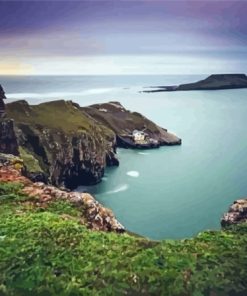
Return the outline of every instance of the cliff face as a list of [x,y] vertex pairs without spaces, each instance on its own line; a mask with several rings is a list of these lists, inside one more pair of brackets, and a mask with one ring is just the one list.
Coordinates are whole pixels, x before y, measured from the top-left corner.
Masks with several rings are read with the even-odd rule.
[[14,155],[18,155],[19,153],[18,149],[17,138],[14,129],[14,124],[13,120],[5,119],[0,119],[0,153],[9,153]]
[[20,101],[6,105],[7,115],[15,120],[17,139],[20,146],[20,154],[27,166],[29,177],[35,181],[43,181],[48,176],[52,184],[59,186],[64,186],[71,189],[83,184],[87,185],[96,183],[100,181],[104,173],[104,169],[106,165],[117,165],[119,161],[115,158],[114,149],[116,141],[114,134],[108,128],[99,126],[92,117],[91,118],[79,109],[77,105],[71,102],[57,101],[42,104],[35,106],[30,106],[26,101]]
[[3,100],[6,99],[4,91],[1,85],[0,86],[0,118],[4,117],[5,113],[5,105]]

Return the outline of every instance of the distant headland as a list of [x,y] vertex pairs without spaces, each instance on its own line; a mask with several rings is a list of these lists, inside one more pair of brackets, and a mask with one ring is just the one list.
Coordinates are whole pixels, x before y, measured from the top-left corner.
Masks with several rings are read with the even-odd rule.
[[176,85],[168,86],[163,86],[151,87],[155,89],[143,91],[145,93],[155,92],[174,91],[178,91],[201,90],[217,90],[228,89],[247,88],[247,76],[244,74],[213,74],[206,78],[207,79],[202,80],[192,83]]

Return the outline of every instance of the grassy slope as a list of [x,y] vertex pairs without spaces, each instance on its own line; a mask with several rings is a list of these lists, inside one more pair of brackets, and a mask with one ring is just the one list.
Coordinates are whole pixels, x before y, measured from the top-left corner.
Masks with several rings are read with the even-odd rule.
[[133,295],[208,295],[213,296],[224,295],[246,295],[247,291],[247,227],[245,223],[229,230],[204,232],[189,240],[154,242],[144,239],[134,237],[127,234],[119,235],[112,233],[93,232],[78,223],[76,219],[80,214],[77,209],[64,202],[51,203],[49,207],[41,208],[33,205],[28,198],[20,194],[18,185],[1,183],[0,188],[0,295],[120,295],[124,294]]
[[[116,106],[116,107],[110,103],[104,103],[102,104],[97,104],[87,107],[80,108],[97,120],[101,122],[111,129],[117,134],[119,135],[132,132],[135,129],[139,129],[141,130],[145,128],[151,132],[155,133],[161,129],[157,125],[143,116],[139,113],[135,112],[131,112],[120,106],[120,108]],[[107,112],[102,112],[97,109],[102,108],[108,110]]]
[[[100,126],[91,118],[86,114],[70,101],[59,100],[57,101],[48,102],[37,105],[30,106],[24,101],[19,101],[8,104],[6,106],[7,113],[9,117],[14,119],[16,123],[24,123],[29,124],[32,126],[38,125],[54,130],[60,130],[66,133],[84,132],[88,132],[92,134],[96,131],[100,131]],[[111,133],[109,130],[104,129],[104,132]]]

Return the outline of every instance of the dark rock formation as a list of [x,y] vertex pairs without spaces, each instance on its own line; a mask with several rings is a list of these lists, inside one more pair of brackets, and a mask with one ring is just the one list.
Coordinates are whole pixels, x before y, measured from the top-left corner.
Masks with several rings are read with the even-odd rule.
[[241,200],[236,200],[230,207],[228,212],[224,214],[221,220],[221,223],[222,227],[226,227],[227,226],[244,222],[247,222],[247,199],[239,199]]
[[[137,112],[131,112],[127,110],[118,102],[108,102],[110,103],[98,104],[92,105],[81,109],[87,113],[101,124],[106,126],[110,129],[116,134],[117,140],[117,146],[125,148],[156,148],[163,145],[180,145],[182,141],[178,137],[170,133],[165,129],[161,128],[141,114]],[[149,141],[146,143],[136,143],[132,140],[130,136],[134,130],[145,130],[145,134],[151,139],[155,141]]]
[[4,117],[5,115],[5,105],[3,100],[6,99],[4,91],[1,85],[0,86],[0,118]]
[[212,75],[211,75],[205,79],[194,83],[183,84],[176,86],[160,86],[153,90],[148,90],[143,92],[152,92],[173,91],[178,91],[199,90],[213,90],[230,89],[243,88],[247,88],[247,76],[244,74],[214,74]]
[[14,128],[14,124],[13,120],[0,118],[0,153],[6,153],[15,155],[19,155],[17,140],[17,139]]

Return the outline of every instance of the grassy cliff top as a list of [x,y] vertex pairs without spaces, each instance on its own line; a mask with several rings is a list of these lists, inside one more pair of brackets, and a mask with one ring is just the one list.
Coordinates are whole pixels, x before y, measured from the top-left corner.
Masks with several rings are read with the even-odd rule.
[[82,108],[83,110],[97,120],[103,123],[116,132],[114,133],[121,134],[127,132],[131,132],[135,129],[139,129],[141,130],[145,128],[145,127],[152,132],[157,132],[157,125],[140,114],[141,113],[128,111],[118,102],[108,102],[110,103],[96,104],[92,105],[88,107]]
[[97,125],[97,123],[80,109],[78,105],[70,101],[59,100],[57,101],[48,102],[37,105],[30,105],[25,101],[19,101],[7,104],[6,107],[7,114],[9,117],[14,119],[17,124],[21,123],[33,125],[40,126],[52,129],[59,130],[70,133],[84,131],[90,131],[94,130]]
[[137,112],[132,112],[126,109],[118,102],[113,101],[108,103],[99,104],[95,104],[81,109],[86,113],[112,130],[118,135],[121,136],[127,135],[131,133],[135,130],[144,130],[151,137],[155,139],[160,141],[164,141],[168,143],[174,143],[181,144],[181,140],[177,136],[170,133],[165,129],[157,125],[152,121],[147,118],[141,114]]
[[137,238],[126,234],[121,235],[88,230],[77,221],[81,214],[75,207],[64,201],[50,202],[47,207],[33,206],[30,202],[30,198],[20,193],[20,185],[12,183],[0,183],[0,295],[71,295],[141,295],[214,296],[244,296],[247,292],[247,284],[246,280],[247,272],[247,224],[241,224],[234,227],[220,231],[206,231],[191,239],[181,240],[167,240],[160,242],[156,242],[141,238]]
[[134,129],[145,130],[150,136],[160,140],[165,140],[168,142],[181,143],[180,139],[174,135],[167,132],[167,130],[160,127],[140,113],[127,110],[118,102],[112,102],[92,105],[87,107],[81,107],[77,104],[70,101],[61,100],[48,102],[37,105],[30,105],[24,100],[7,104],[6,107],[7,115],[15,120],[16,124],[27,124],[31,126],[42,127],[57,130],[61,130],[68,133],[78,132],[79,131],[88,132],[92,134],[96,131],[99,131],[107,137],[111,137],[115,134],[122,135],[132,133]]

